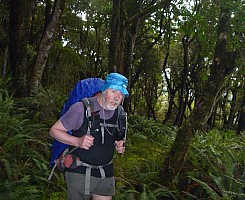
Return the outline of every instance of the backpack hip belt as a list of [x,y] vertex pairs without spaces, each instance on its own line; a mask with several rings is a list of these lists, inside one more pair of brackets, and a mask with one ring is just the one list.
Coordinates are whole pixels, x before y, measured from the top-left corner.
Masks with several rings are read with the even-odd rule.
[[76,160],[76,165],[78,166],[82,166],[86,167],[85,178],[85,195],[89,195],[90,193],[90,186],[91,174],[91,170],[94,169],[99,169],[101,176],[102,179],[105,179],[106,178],[104,168],[102,167],[112,164],[112,162],[111,160],[108,164],[104,165],[97,166],[95,165],[91,165],[82,161],[78,160]]

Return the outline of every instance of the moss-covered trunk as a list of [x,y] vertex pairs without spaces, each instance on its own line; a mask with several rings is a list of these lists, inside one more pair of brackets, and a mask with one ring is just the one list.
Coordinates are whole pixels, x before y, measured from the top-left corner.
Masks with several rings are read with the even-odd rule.
[[195,136],[196,131],[205,128],[208,119],[216,103],[219,99],[222,90],[229,71],[234,67],[229,64],[230,62],[228,54],[226,50],[227,42],[227,35],[229,34],[231,26],[230,25],[230,20],[231,14],[228,6],[224,1],[221,5],[220,14],[219,25],[217,31],[217,38],[216,45],[214,53],[213,63],[210,67],[210,73],[209,77],[201,91],[202,91],[202,95],[197,99],[193,110],[189,117],[184,121],[178,132],[175,140],[173,145],[170,150],[169,154],[163,163],[161,172],[160,176],[162,181],[162,184],[171,188],[174,184],[174,181],[180,172],[185,162],[186,157],[192,140]]
[[56,30],[58,27],[60,18],[61,18],[65,4],[65,0],[57,0],[54,2],[53,11],[50,21],[49,22],[45,29],[40,43],[39,48],[36,59],[33,69],[29,84],[29,94],[30,96],[34,96],[38,91],[39,86],[43,73],[49,54],[50,48],[53,41]]

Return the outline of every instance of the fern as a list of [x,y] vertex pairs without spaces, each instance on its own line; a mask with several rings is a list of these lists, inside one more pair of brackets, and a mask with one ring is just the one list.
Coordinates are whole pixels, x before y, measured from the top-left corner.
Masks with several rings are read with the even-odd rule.
[[[198,179],[191,177],[189,177],[201,185],[206,191],[210,196],[210,199],[218,200],[219,199],[221,200],[221,197],[222,196],[220,196],[206,183]],[[223,200],[226,200],[224,199],[223,198],[223,197],[222,198]]]
[[[240,163],[244,163],[244,140],[242,140],[233,133],[229,131],[224,132],[213,130],[208,133],[200,135],[199,134],[192,145],[191,149],[189,153],[188,158],[192,160],[193,169],[189,173],[191,179],[199,183],[200,187],[204,189],[209,194],[211,198],[217,198],[217,192],[219,193],[220,199],[227,199],[231,199],[244,196],[240,192],[244,187],[244,183],[238,177],[234,177],[234,172],[236,169],[235,167]],[[217,188],[214,192],[213,188]],[[198,171],[194,169],[199,169]]]
[[43,140],[43,138],[48,138],[41,135],[43,132],[48,135],[41,123],[35,123],[29,119],[28,112],[21,113],[24,109],[18,107],[16,103],[8,93],[6,90],[0,89],[3,91],[0,95],[0,109],[0,117],[1,121],[0,128],[0,165],[1,169],[0,174],[1,178],[0,183],[0,188],[1,198],[13,200],[18,199],[40,199],[46,186],[47,181],[45,181],[43,177],[48,177],[49,170],[48,169],[48,160],[47,156],[49,151],[49,147],[47,141]]
[[136,200],[141,199],[150,199],[154,200],[163,197],[174,199],[179,199],[180,195],[177,191],[169,191],[168,189],[158,185],[159,180],[158,173],[161,168],[162,160],[164,159],[163,156],[169,149],[173,141],[176,134],[175,130],[171,129],[172,128],[162,126],[161,124],[153,120],[148,120],[143,117],[139,116],[130,116],[129,119],[128,140],[126,146],[126,153],[123,157],[115,156],[114,163],[116,171],[116,177],[121,177],[116,179],[118,193],[116,194],[115,199],[119,199],[123,197],[122,199],[126,199],[131,198]]

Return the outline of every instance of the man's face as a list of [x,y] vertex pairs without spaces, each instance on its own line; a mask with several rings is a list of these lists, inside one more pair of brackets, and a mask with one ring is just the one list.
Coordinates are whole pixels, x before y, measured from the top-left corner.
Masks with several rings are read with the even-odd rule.
[[124,97],[124,96],[120,91],[109,88],[105,90],[104,97],[104,103],[105,109],[110,110],[114,110],[116,109],[118,105],[120,105]]

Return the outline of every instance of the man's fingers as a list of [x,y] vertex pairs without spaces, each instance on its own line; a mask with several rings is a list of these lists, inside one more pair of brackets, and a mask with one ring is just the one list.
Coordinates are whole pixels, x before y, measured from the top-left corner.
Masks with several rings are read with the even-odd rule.
[[94,137],[93,137],[90,135],[85,135],[81,137],[81,143],[80,147],[85,149],[88,150],[92,145],[93,147],[94,141]]
[[125,151],[125,142],[121,140],[119,141],[115,141],[115,147],[117,152],[123,154]]

